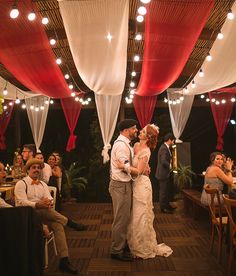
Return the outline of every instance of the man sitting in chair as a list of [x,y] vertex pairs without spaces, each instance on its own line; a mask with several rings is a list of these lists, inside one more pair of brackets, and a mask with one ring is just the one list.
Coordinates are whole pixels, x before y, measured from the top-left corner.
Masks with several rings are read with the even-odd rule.
[[59,268],[61,271],[76,274],[77,270],[70,264],[68,256],[68,248],[64,230],[64,228],[66,225],[76,230],[80,231],[81,229],[80,225],[64,216],[59,213],[52,208],[53,204],[51,196],[47,184],[39,180],[39,176],[43,165],[42,161],[32,158],[27,161],[26,165],[26,169],[28,172],[28,176],[17,182],[15,188],[15,198],[16,206],[30,206],[34,208],[41,218],[43,223],[46,224],[53,230],[58,253],[60,258]]

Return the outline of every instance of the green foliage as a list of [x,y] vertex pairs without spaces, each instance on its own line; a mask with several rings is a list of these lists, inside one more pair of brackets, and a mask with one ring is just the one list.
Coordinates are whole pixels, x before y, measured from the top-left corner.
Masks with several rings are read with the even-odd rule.
[[65,174],[66,180],[63,184],[63,193],[64,197],[68,199],[69,198],[71,197],[71,191],[73,191],[76,197],[79,196],[80,192],[84,191],[86,188],[88,182],[86,177],[85,179],[85,177],[81,175],[81,173],[85,168],[84,166],[80,166],[79,162],[74,162],[70,165],[69,169],[65,170]]
[[174,183],[178,189],[180,191],[185,188],[191,188],[193,181],[193,176],[195,176],[195,173],[194,173],[189,165],[185,166],[181,164],[179,164],[177,169],[177,173],[174,173]]

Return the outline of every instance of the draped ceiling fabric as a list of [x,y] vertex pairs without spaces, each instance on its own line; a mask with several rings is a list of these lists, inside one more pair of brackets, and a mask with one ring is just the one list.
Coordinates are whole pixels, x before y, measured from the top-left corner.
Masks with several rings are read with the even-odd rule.
[[[114,131],[113,124],[116,124],[118,111],[120,102],[120,97],[124,88],[126,76],[127,54],[128,32],[129,0],[96,0],[74,1],[58,0],[61,14],[74,61],[79,74],[86,85],[95,92],[95,96],[100,125],[104,143],[104,149],[102,153],[105,156],[104,161],[108,159],[107,153],[110,141]],[[107,122],[111,126],[113,132],[107,131]],[[109,101],[111,105],[108,109],[104,108]],[[112,40],[108,40],[109,35]],[[113,108],[115,112],[111,112]]]
[[230,100],[232,96],[232,94],[228,93],[216,93],[212,92],[208,94],[210,99],[215,98],[216,100],[221,102],[222,98],[226,100],[226,103],[217,105],[215,103],[211,102],[210,102],[213,115],[215,123],[218,136],[217,138],[217,142],[216,149],[222,151],[223,149],[224,143],[223,136],[226,128],[230,120],[234,104]]
[[151,121],[156,104],[157,98],[157,96],[143,96],[143,97],[136,95],[134,95],[134,97],[133,102],[135,111],[141,127],[142,128],[146,125],[151,122]]
[[[43,26],[41,22],[41,18],[34,3],[30,0],[18,1],[17,6],[20,11],[20,15],[16,20],[10,19],[9,12],[12,8],[13,1],[0,0],[1,8],[1,28],[0,43],[1,47],[0,56],[0,62],[23,84],[28,88],[36,93],[43,94],[52,97],[61,98],[70,96],[70,91],[62,73],[55,61],[55,57],[53,53]],[[28,20],[27,16],[32,7],[36,14],[36,20],[32,22]]]
[[[50,101],[50,98],[43,96],[35,96],[37,97],[33,97],[25,99],[25,101],[27,112],[28,117],[30,124],[33,137],[36,147],[37,151],[40,151],[40,145],[41,145],[45,129],[49,105],[45,103],[46,100]],[[31,105],[39,108],[39,109],[38,113],[35,109],[33,110],[31,109]],[[44,110],[41,110],[40,107],[44,106]]]
[[[173,132],[177,143],[183,142],[179,139],[185,127],[189,117],[191,110],[194,98],[194,95],[185,95],[183,101],[182,101],[178,104],[173,105],[168,103],[171,121],[172,127]],[[171,93],[172,89],[168,89],[167,96],[168,96],[168,100],[175,100],[175,99],[180,97],[180,94],[176,93]]]
[[68,152],[75,148],[76,146],[75,144],[77,136],[75,135],[74,134],[74,130],[75,128],[80,114],[81,108],[82,107],[80,102],[76,102],[74,98],[70,97],[71,98],[67,98],[61,99],[61,103],[62,107],[66,120],[70,133],[69,139],[68,140],[66,149]]
[[141,96],[149,96],[158,95],[169,87],[179,76],[188,59],[195,44],[203,28],[214,5],[214,0],[210,0],[184,1],[180,0],[172,1],[161,0],[157,1],[152,1],[148,6],[145,25],[145,32],[144,51],[141,78],[136,93]]
[[6,86],[8,93],[7,95],[4,95],[4,99],[15,100],[16,98],[16,89],[17,91],[17,97],[20,99],[22,99],[30,97],[35,96],[35,94],[28,91],[27,92],[22,90],[18,88],[14,85],[8,82],[4,79],[1,76],[0,79],[0,91],[2,92]]
[[[5,133],[6,131],[11,117],[13,106],[7,105],[8,106],[7,110],[3,111],[2,115],[1,113],[0,116],[0,150],[4,150],[6,149],[5,138]],[[5,104],[8,104],[8,101],[6,101]]]
[[[194,78],[196,84],[196,88],[191,88],[190,85],[188,86],[189,94],[194,94],[194,95],[208,92],[213,91],[236,82],[236,53],[235,49],[236,41],[236,19],[232,20],[226,20],[221,30],[221,31],[224,36],[223,40],[216,39],[210,51],[210,53],[213,59],[209,62],[205,60],[202,66],[202,69],[205,75],[201,77],[197,74]],[[236,2],[232,8],[232,12],[236,15]],[[225,88],[221,91],[226,92],[231,92],[232,90],[227,91]]]
[[[95,97],[96,105],[101,107],[102,105],[103,109],[99,108],[97,109],[100,125],[100,126],[104,126],[101,129],[104,146],[102,153],[103,159],[103,163],[105,163],[109,161],[109,157],[108,152],[111,147],[110,142],[112,138],[113,134],[115,130],[117,119],[119,113],[119,109],[122,96],[123,95],[117,95],[113,96],[109,95],[99,95],[95,94]],[[106,110],[106,112],[103,111]]]

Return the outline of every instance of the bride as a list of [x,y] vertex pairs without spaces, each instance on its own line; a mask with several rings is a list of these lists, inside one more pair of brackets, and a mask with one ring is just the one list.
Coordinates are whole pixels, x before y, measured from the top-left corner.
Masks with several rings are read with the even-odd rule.
[[128,237],[127,235],[128,244],[132,254],[136,257],[144,259],[153,258],[158,255],[167,257],[173,252],[171,248],[163,243],[158,244],[156,238],[156,233],[153,226],[154,216],[152,198],[152,186],[149,177],[144,174],[147,170],[149,166],[148,164],[151,154],[151,150],[155,148],[157,143],[157,138],[159,133],[159,129],[157,126],[148,124],[140,131],[139,138],[140,142],[134,145],[134,156],[132,164],[129,168],[125,167],[128,165],[118,162],[119,168],[124,169],[132,175],[136,175],[133,184],[133,204],[131,216],[131,221],[128,230]]

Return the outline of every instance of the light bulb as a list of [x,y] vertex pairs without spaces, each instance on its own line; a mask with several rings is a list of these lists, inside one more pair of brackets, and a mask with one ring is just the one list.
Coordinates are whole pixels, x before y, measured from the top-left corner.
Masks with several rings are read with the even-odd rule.
[[30,105],[30,110],[34,110],[34,106],[32,105]]
[[147,11],[146,7],[142,6],[138,8],[138,12],[140,15],[144,15],[148,12]]
[[131,95],[134,95],[135,93],[135,89],[132,89],[130,92]]
[[55,102],[52,100],[50,100],[50,104],[53,104]]
[[44,105],[40,106],[40,110],[44,110],[46,108],[43,106]]
[[196,87],[196,84],[194,80],[193,80],[191,84],[191,87],[194,88]]
[[41,23],[42,21],[42,24],[46,25],[47,23],[48,25],[49,21],[47,17],[43,17]]
[[131,76],[136,76],[136,72],[134,71],[132,71],[131,74]]
[[4,104],[3,109],[6,110],[7,108],[6,104],[5,106]]
[[57,58],[56,61],[56,62],[59,66],[62,62],[61,58]]
[[203,99],[205,98],[205,95],[201,95],[200,98]]
[[65,76],[65,79],[69,79],[70,78],[69,74],[65,74],[64,78]]
[[182,96],[180,96],[180,101],[183,101],[184,99],[184,97]]
[[164,98],[164,102],[167,103],[168,103],[168,99],[166,98]]
[[236,100],[235,98],[231,98],[231,102],[235,102]]
[[199,72],[199,77],[203,77],[204,75],[204,73],[202,69],[200,69]]
[[24,102],[21,107],[24,109],[26,108],[26,104]]
[[72,85],[74,84],[70,84],[69,86],[69,90],[70,88],[72,90],[74,86]]
[[49,100],[45,100],[44,104],[45,103],[47,106],[49,104]]
[[219,101],[215,101],[215,104],[218,105],[221,103]]
[[217,36],[218,39],[221,40],[225,37],[224,36],[221,32],[222,31],[220,31]]
[[151,2],[151,0],[140,0],[142,3],[147,4]]
[[189,93],[188,87],[186,86],[183,90],[185,94]]
[[20,99],[18,98],[16,98],[15,102],[16,104],[20,104]]
[[134,61],[138,62],[140,59],[139,55],[135,55],[134,57]]
[[212,60],[212,56],[210,54],[209,52],[206,58],[207,61],[211,61]]
[[210,99],[208,98],[206,98],[206,102],[210,102]]
[[137,21],[141,23],[142,22],[144,21],[144,17],[142,15],[138,15],[136,18]]
[[79,97],[75,97],[75,101],[79,101]]
[[56,40],[53,38],[51,38],[50,41],[50,45],[55,45],[56,44]]
[[72,92],[71,95],[73,97],[75,97],[76,93],[75,95],[75,92]]
[[14,7],[14,5],[10,13],[10,17],[13,19],[17,18],[19,14],[19,9],[18,11],[17,7]]
[[221,101],[222,104],[225,104],[226,102],[225,98],[224,100],[223,98]]
[[91,103],[91,98],[90,97],[87,99],[89,103],[90,101]]
[[230,9],[227,15],[227,17],[229,20],[233,20],[234,19],[234,15],[231,9]]
[[135,82],[131,81],[130,83],[130,87],[134,87],[135,86]]
[[37,107],[39,106],[35,107],[35,111],[38,112],[39,111],[39,107]]
[[135,40],[139,40],[138,41],[142,40],[142,35],[139,33],[138,32],[135,36]]
[[28,20],[31,21],[35,20],[36,16],[35,12],[33,11],[31,12],[30,12],[28,16]]
[[132,99],[131,99],[127,97],[125,97],[125,100],[127,104],[131,104],[132,103]]
[[213,98],[212,97],[211,102],[215,102],[216,100],[217,99]]
[[3,93],[3,95],[7,95],[8,93],[8,92],[7,88],[4,88]]

